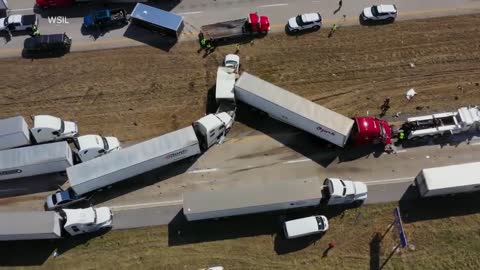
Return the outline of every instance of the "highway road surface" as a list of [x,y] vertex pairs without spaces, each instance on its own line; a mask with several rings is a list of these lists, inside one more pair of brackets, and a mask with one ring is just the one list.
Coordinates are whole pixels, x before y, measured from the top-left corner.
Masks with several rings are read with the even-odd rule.
[[[344,1],[341,9],[336,14],[332,14],[338,7],[338,0],[253,0],[249,1],[237,0],[184,0],[178,3],[170,0],[158,0],[151,3],[164,9],[172,11],[185,17],[186,25],[181,41],[195,38],[201,25],[220,21],[245,17],[249,12],[256,11],[263,15],[269,15],[273,31],[283,31],[288,18],[304,12],[320,12],[325,26],[329,26],[334,23],[345,25],[358,24],[358,16],[363,8],[378,2],[373,0]],[[135,26],[128,26],[99,35],[100,33],[86,33],[81,31],[82,17],[99,6],[89,5],[64,9],[51,9],[43,11],[33,7],[34,0],[16,0],[10,2],[11,14],[30,14],[35,11],[41,15],[40,25],[39,29],[42,34],[66,33],[73,38],[73,51],[113,48],[156,43],[162,38]],[[469,0],[440,0],[432,1],[396,0],[395,3],[399,11],[399,20],[406,19],[433,17],[473,13],[480,11],[480,2]],[[0,43],[0,57],[20,56],[25,36],[21,36],[15,36],[10,40],[4,38]],[[58,23],[50,21],[57,16],[66,16],[66,22]],[[132,10],[133,5],[129,5],[127,9]],[[347,15],[344,21],[342,15]]]

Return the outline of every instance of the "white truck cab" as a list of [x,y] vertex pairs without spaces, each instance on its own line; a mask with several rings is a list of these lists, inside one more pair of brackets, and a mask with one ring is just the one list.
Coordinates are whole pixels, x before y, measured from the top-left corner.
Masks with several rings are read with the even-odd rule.
[[328,192],[328,196],[326,196],[328,199],[328,205],[346,204],[355,203],[363,203],[367,198],[367,194],[368,192],[366,184],[362,182],[345,180],[340,179],[336,178],[327,178],[324,182],[325,187],[326,185],[325,191]]
[[213,145],[217,143],[221,142],[232,126],[234,120],[229,114],[225,112],[214,114],[210,114],[205,116],[193,123],[194,130],[199,135],[196,137],[200,138],[201,147],[205,150],[209,148]]
[[329,225],[328,221],[326,217],[322,215],[313,216],[292,220],[284,222],[284,227],[285,237],[288,239],[296,238],[313,234],[324,232],[329,229]]
[[33,117],[33,128],[30,129],[32,135],[36,142],[40,143],[57,141],[74,138],[78,133],[78,126],[73,122],[63,120],[57,117],[52,116],[48,115],[37,115]]
[[60,214],[65,221],[64,228],[66,232],[73,236],[85,233],[89,233],[101,230],[107,228],[112,227],[112,222],[113,214],[109,207],[101,207],[97,208],[91,207],[90,208],[80,209],[66,209],[60,210]]
[[121,149],[119,140],[115,137],[105,137],[97,135],[83,135],[75,138],[74,143],[76,148],[76,152],[81,161],[84,162],[95,158]]

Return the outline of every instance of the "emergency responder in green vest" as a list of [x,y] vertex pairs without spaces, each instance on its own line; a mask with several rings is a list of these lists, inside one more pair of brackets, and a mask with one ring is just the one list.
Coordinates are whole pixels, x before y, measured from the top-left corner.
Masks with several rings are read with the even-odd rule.
[[33,25],[32,30],[32,32],[33,36],[40,35],[40,33],[36,25]]
[[404,132],[400,132],[399,134],[399,138],[398,136],[399,140],[404,140],[405,138],[405,133]]

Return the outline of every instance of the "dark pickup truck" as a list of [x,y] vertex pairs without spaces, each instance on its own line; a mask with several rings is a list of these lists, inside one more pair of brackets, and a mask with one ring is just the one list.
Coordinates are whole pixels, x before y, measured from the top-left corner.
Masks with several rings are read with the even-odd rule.
[[84,17],[83,26],[87,28],[96,27],[101,27],[120,26],[128,24],[127,17],[127,12],[122,9],[112,9],[114,10],[107,9],[99,10],[92,13]]

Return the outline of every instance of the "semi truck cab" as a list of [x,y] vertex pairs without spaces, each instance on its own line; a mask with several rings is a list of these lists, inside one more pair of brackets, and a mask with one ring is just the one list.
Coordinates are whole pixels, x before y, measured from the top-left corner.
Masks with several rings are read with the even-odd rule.
[[112,220],[113,214],[109,207],[101,207],[97,208],[91,207],[90,208],[80,209],[64,209],[60,211],[60,214],[65,221],[64,228],[67,233],[73,236],[86,233],[89,233],[112,227]]
[[65,121],[56,117],[48,115],[37,115],[33,117],[33,128],[30,130],[33,137],[37,143],[41,143],[53,141],[57,141],[66,139],[70,139],[74,137],[78,134],[78,127],[75,122]]
[[201,145],[202,149],[205,150],[209,148],[213,145],[221,141],[229,131],[233,124],[233,118],[229,114],[225,112],[214,114],[210,114],[204,117],[193,123],[193,126]]
[[76,148],[76,152],[81,161],[84,162],[101,156],[121,149],[119,140],[115,137],[105,137],[97,135],[85,135],[75,138],[74,143]]
[[328,178],[323,182],[327,189],[323,189],[328,193],[326,197],[328,200],[327,204],[330,205],[344,204],[359,203],[363,203],[367,199],[368,193],[367,187],[364,183],[356,181],[352,181],[344,180],[336,178]]
[[248,23],[251,32],[262,33],[266,33],[270,30],[270,26],[269,19],[267,16],[259,16],[258,13],[250,13],[248,19]]
[[366,145],[377,144],[381,143],[389,146],[392,142],[391,140],[392,134],[391,128],[388,122],[378,118],[365,116],[355,118],[355,123],[352,135],[355,145]]

